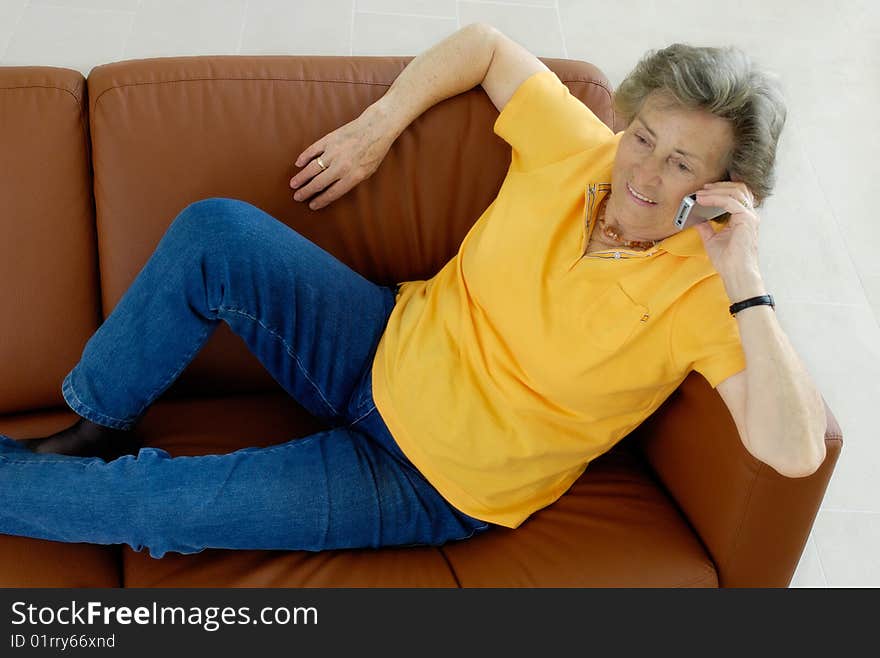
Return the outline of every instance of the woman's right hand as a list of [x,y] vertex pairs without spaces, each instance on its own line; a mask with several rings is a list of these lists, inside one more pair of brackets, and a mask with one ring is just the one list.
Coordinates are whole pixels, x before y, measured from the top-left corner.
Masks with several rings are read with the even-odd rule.
[[[326,135],[305,149],[298,157],[295,164],[303,169],[290,180],[290,187],[296,190],[294,198],[300,202],[319,192],[325,191],[309,204],[312,209],[322,208],[333,202],[376,171],[397,135],[390,129],[387,117],[375,103],[357,118]],[[327,168],[323,170],[316,160],[319,155]]]

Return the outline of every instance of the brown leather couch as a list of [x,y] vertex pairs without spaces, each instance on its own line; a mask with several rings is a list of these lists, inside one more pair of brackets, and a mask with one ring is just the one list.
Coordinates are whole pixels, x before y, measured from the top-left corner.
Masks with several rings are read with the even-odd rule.
[[[94,67],[86,81],[78,71],[51,67],[0,67],[0,293],[0,433],[23,439],[53,433],[76,420],[59,392],[62,379],[79,359],[85,344],[129,286],[178,212],[196,200],[218,196],[247,200],[292,227],[371,280],[383,284],[432,277],[455,252],[467,231],[498,192],[510,160],[510,147],[492,132],[497,111],[479,87],[433,106],[402,133],[375,174],[328,207],[315,212],[294,201],[287,182],[298,171],[293,160],[310,143],[352,119],[385,93],[411,57],[204,56],[125,61]],[[826,462],[812,477],[788,480],[746,453],[722,399],[694,372],[652,417],[590,466],[566,494],[515,530],[498,527],[469,540],[444,546],[309,552],[207,550],[192,556],[170,554],[158,561],[129,547],[63,543],[0,535],[0,586],[53,587],[545,587],[704,587],[787,586],[797,565],[842,446],[841,430],[827,406]],[[176,456],[227,452],[248,446],[266,446],[323,429],[271,377],[224,323],[177,381],[151,408],[138,426],[148,443]],[[610,85],[599,69],[578,60],[543,59],[569,88],[615,131],[624,129],[612,114]]]

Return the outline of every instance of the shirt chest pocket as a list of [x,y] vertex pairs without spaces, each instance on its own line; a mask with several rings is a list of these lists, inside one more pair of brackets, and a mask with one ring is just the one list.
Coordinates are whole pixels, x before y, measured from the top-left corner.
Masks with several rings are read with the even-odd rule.
[[650,319],[649,308],[633,299],[618,283],[612,283],[582,311],[579,324],[586,342],[597,349],[607,352],[614,352],[624,347]]

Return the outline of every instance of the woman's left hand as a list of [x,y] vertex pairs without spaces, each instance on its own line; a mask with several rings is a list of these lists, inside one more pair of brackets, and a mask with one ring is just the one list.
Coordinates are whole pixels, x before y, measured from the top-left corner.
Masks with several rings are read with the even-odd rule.
[[707,221],[697,224],[696,228],[702,238],[706,252],[725,284],[736,282],[748,277],[760,277],[758,257],[758,228],[760,220],[753,207],[754,198],[745,183],[733,181],[726,181],[708,184],[697,192],[697,201],[700,205],[720,207],[731,214],[724,228],[716,233]]

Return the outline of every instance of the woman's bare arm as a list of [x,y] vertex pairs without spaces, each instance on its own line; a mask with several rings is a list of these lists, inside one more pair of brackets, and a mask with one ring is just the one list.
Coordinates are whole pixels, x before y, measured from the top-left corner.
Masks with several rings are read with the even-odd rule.
[[[290,187],[298,190],[293,197],[298,201],[304,200],[319,192],[325,191],[309,204],[314,209],[322,208],[340,197],[376,171],[393,143],[412,121],[438,102],[473,88],[483,82],[492,61],[497,31],[487,24],[472,23],[457,31],[411,61],[396,78],[386,93],[362,112],[357,118],[315,141],[297,157],[296,166],[304,168],[290,180]],[[326,169],[316,162],[319,155]]]

